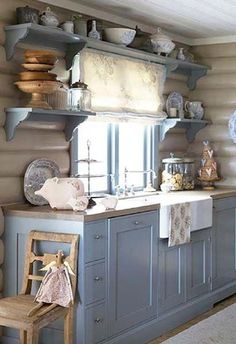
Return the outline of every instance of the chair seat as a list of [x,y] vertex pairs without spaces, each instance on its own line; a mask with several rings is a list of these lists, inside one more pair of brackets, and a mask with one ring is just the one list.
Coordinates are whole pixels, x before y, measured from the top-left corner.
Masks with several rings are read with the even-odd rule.
[[37,324],[40,329],[40,321],[43,320],[44,324],[41,326],[45,326],[45,323],[47,323],[47,319],[51,322],[53,317],[55,320],[59,317],[67,313],[68,309],[60,306],[55,307],[54,309],[48,312],[42,316],[37,315],[49,305],[45,305],[38,310],[33,316],[27,316],[27,313],[38,304],[34,302],[34,296],[30,295],[17,295],[17,296],[2,298],[4,299],[0,299],[0,325],[9,326],[20,329],[25,329],[29,328],[33,324]]

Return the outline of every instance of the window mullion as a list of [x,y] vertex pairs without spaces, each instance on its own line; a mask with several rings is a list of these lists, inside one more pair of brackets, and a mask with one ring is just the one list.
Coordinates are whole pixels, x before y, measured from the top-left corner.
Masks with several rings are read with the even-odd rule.
[[119,183],[120,179],[119,172],[119,125],[115,124],[112,124],[110,128],[110,156],[109,167],[111,172],[110,172],[114,177],[109,179],[111,180],[110,187],[110,193],[114,193],[116,192],[115,187],[120,184]]

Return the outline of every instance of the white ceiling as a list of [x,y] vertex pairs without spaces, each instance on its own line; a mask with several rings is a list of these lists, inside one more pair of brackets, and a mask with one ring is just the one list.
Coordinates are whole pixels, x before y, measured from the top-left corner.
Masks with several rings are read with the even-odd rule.
[[181,37],[180,41],[194,44],[208,42],[216,43],[227,41],[236,41],[236,0],[39,0],[75,10],[79,12],[95,16],[97,10],[99,18],[110,20],[107,14],[111,14],[114,22],[118,23],[118,17],[122,25],[133,26],[137,23],[143,28],[147,28],[153,32],[154,27],[158,26]]
[[201,38],[231,35],[236,34],[236,0],[79,0],[80,3],[93,6],[95,8],[109,12],[121,16],[149,25],[160,26],[169,31],[173,31],[186,37],[195,38]]

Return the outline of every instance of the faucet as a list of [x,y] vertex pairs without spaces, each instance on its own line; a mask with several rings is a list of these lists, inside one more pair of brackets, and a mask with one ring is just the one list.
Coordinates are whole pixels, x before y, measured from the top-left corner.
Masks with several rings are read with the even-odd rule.
[[128,173],[138,173],[147,174],[152,173],[153,177],[153,179],[156,179],[157,178],[157,174],[156,173],[153,169],[143,170],[144,171],[136,170],[128,170],[127,167],[125,167],[124,172],[124,195],[127,196],[129,195],[129,191],[127,179],[128,175]]

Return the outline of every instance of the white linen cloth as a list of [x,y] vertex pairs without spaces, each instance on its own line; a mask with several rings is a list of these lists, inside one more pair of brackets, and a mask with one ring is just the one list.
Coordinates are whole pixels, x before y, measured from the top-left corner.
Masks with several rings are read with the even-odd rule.
[[177,245],[184,244],[190,242],[190,232],[191,220],[192,220],[190,204],[189,202],[185,202],[187,203],[175,204],[171,205],[170,217],[169,228],[169,236],[168,245],[169,247]]

